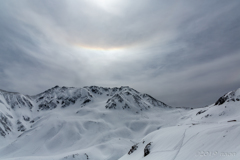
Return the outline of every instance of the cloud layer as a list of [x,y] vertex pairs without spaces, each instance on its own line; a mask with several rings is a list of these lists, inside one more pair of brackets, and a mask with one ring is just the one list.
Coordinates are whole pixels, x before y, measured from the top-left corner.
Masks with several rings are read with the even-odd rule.
[[168,104],[174,106],[201,107],[214,102],[220,96],[229,91],[240,87],[240,8],[240,1],[192,1],[184,0],[180,1],[134,0],[130,1],[124,0],[104,0],[100,3],[96,0],[67,1],[63,0],[40,0],[24,1],[11,0],[7,1],[1,0],[0,13],[0,73],[1,77],[0,88],[11,91],[16,91],[31,95],[38,93],[56,85],[82,87],[87,85],[116,86],[128,85],[142,92],[146,92]]

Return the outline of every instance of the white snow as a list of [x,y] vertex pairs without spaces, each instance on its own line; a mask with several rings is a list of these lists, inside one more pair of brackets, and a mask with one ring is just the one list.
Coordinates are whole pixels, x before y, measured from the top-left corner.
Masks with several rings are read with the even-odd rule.
[[[234,160],[240,159],[239,149],[240,151],[240,132],[240,118],[239,114],[240,110],[240,101],[235,100],[227,101],[220,105],[211,105],[205,108],[202,108],[190,110],[181,108],[173,108],[144,94],[138,92],[129,87],[113,88],[91,87],[77,88],[57,87],[57,86],[36,96],[25,96],[21,94],[0,91],[0,116],[7,117],[0,120],[6,120],[11,131],[5,132],[4,123],[0,122],[0,126],[6,134],[5,136],[0,136],[0,160],[72,160],[76,159],[81,160],[138,160],[142,159],[151,160],[193,160],[224,159]],[[150,154],[144,157],[144,149],[149,142]],[[129,155],[128,153],[131,147],[137,143],[138,148]],[[233,93],[236,100],[239,96],[239,89]],[[22,124],[25,128],[24,131],[17,131]],[[115,108],[107,108],[114,103]],[[126,104],[130,107],[123,108]],[[31,102],[32,106],[26,103]]]
[[[168,160],[236,160],[240,159],[240,134],[240,101],[236,99],[240,97],[239,89],[236,91],[230,92],[224,96],[228,97],[223,104],[219,105],[213,104],[207,107],[191,110],[184,115],[183,115],[181,119],[176,126],[166,127],[159,130],[151,133],[144,137],[138,144],[138,149],[131,154],[126,154],[118,160],[160,160],[158,159]],[[144,158],[144,148],[150,141],[151,143],[150,154]]]

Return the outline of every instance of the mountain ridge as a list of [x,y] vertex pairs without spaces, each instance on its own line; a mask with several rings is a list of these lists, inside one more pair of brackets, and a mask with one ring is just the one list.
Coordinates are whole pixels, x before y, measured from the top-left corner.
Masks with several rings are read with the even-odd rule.
[[[78,154],[83,153],[84,146],[88,149],[93,148],[100,153],[105,152],[96,146],[102,145],[111,150],[110,145],[117,140],[120,146],[119,153],[107,156],[111,159],[117,158],[127,150],[126,146],[143,136],[155,130],[159,129],[161,125],[172,125],[162,121],[158,122],[159,117],[166,116],[169,120],[172,117],[167,117],[166,112],[174,112],[173,117],[179,117],[179,113],[174,111],[171,107],[147,94],[138,92],[134,89],[127,86],[109,88],[105,87],[91,86],[86,86],[82,88],[68,87],[62,87],[56,86],[38,94],[31,96],[18,93],[0,91],[0,141],[4,144],[0,148],[0,155],[1,159],[10,157],[19,156],[41,155],[41,153],[45,153],[46,157],[50,155],[49,151],[58,155],[62,152],[66,154],[73,150],[79,150]],[[101,133],[102,137],[95,136],[96,133]],[[88,153],[89,157],[95,156]],[[124,108],[125,104],[129,106]],[[116,107],[108,107],[113,105]],[[64,140],[68,137],[68,141]],[[44,139],[45,143],[40,139]],[[82,150],[76,149],[80,147]],[[77,144],[81,144],[81,147]],[[28,150],[28,152],[23,151]]]
[[[223,137],[232,135],[238,140],[237,134],[240,120],[238,115],[240,112],[238,99],[240,95],[240,89],[229,92],[221,97],[214,103],[206,107],[193,109],[187,108],[176,108],[169,106],[162,102],[145,93],[141,93],[127,86],[109,88],[105,87],[91,86],[86,86],[82,88],[56,86],[41,93],[31,96],[13,92],[9,92],[0,90],[0,140],[2,145],[0,147],[0,159],[23,160],[57,160],[76,159],[85,160],[89,159],[94,160],[115,160],[121,157],[121,160],[138,160],[142,159],[157,160],[162,156],[166,159],[189,159],[189,155],[185,152],[181,152],[182,149],[195,151],[196,147],[184,148],[185,144],[190,142],[199,147],[205,143],[210,145],[209,141],[201,140],[202,137],[211,138],[209,133],[213,133],[218,135],[224,132]],[[236,146],[230,139],[218,139],[213,143],[218,147],[217,143],[226,143],[225,147]],[[169,150],[170,155],[164,150]],[[232,131],[229,133],[224,131]]]

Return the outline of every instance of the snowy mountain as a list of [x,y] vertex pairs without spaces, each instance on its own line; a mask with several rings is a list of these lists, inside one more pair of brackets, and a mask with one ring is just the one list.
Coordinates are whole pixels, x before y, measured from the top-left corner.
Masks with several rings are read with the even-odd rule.
[[199,160],[236,160],[240,159],[240,135],[239,137],[240,129],[240,100],[240,87],[238,90],[230,92],[219,98],[215,103],[204,108],[190,110],[183,116],[176,126],[165,127],[157,131],[150,133],[132,147],[127,154],[118,160],[157,160],[161,159],[166,160],[192,160],[190,159]]
[[177,108],[171,107],[147,94],[140,93],[132,88],[126,86],[122,87],[109,88],[94,86],[80,88],[56,86],[35,96],[29,96],[17,93],[0,90],[0,159],[7,160],[85,160],[138,160],[142,159],[151,160],[175,160],[210,159],[235,160],[240,159],[239,149],[240,151],[240,132],[240,108],[240,89],[228,93],[223,96],[215,103],[206,107],[195,109]]
[[107,88],[94,86],[79,88],[56,86],[44,92],[33,96],[29,96],[18,93],[9,92],[0,90],[0,139],[1,143],[0,150],[0,159],[6,159],[10,158],[17,159],[84,159],[107,159],[107,160],[120,158],[126,152],[130,146],[149,133],[159,129],[163,126],[168,126],[175,125],[182,112],[187,111],[184,109],[175,109],[155,99],[147,94],[143,94],[129,87],[111,88]]

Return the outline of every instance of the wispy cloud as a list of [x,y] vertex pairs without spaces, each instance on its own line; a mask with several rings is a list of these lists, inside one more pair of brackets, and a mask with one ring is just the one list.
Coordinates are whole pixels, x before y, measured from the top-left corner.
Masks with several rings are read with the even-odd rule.
[[95,0],[88,1],[84,0],[75,1],[55,0],[50,1],[44,0],[24,1],[11,0],[1,1],[0,12],[0,73],[1,77],[0,88],[12,91],[17,91],[27,94],[35,94],[55,85],[61,85],[81,87],[87,85],[119,86],[124,85],[129,85],[143,92],[147,92],[170,105],[179,106],[200,107],[214,102],[219,96],[228,91],[240,87],[240,75],[238,70],[240,57],[240,13],[239,9],[240,5],[239,1],[191,1],[185,0],[181,1],[137,0],[130,1],[124,0],[109,1],[105,0],[99,3]]

